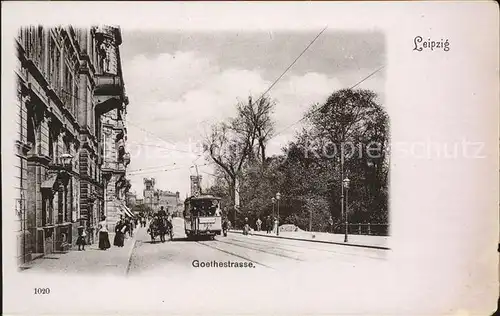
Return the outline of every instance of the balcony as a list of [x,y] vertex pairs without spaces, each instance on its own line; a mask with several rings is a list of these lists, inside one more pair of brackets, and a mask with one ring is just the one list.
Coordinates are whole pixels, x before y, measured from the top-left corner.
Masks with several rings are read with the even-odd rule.
[[101,168],[102,172],[107,173],[125,173],[126,171],[126,167],[123,162],[109,161],[105,161],[102,166]]
[[97,96],[122,96],[124,91],[124,87],[123,82],[121,77],[117,75],[105,74],[107,75],[96,75],[96,87],[93,93]]
[[128,99],[125,94],[124,84],[121,76],[113,74],[101,74],[96,76],[96,87],[94,91],[94,97],[96,101],[96,114],[100,116],[114,109],[121,109],[125,107],[128,103]]

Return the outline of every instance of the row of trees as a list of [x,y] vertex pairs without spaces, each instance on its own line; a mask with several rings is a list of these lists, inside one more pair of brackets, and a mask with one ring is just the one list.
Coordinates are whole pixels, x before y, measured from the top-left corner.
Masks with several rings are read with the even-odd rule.
[[350,223],[387,223],[388,219],[389,119],[383,107],[377,103],[377,96],[373,91],[344,89],[335,92],[322,104],[315,104],[306,115],[303,128],[297,132],[294,139],[283,147],[281,154],[268,157],[266,152],[268,143],[275,134],[275,123],[272,118],[275,102],[266,96],[254,101],[250,96],[247,102],[238,103],[236,117],[214,125],[204,141],[204,151],[216,167],[215,182],[208,192],[222,197],[224,205],[229,205],[229,217],[238,226],[246,216],[253,222],[258,216],[262,218],[272,214],[273,207],[271,199],[277,191],[281,193],[280,210],[280,223],[296,225],[303,229],[326,230],[330,216],[338,226],[342,223],[341,204],[341,187],[343,178],[348,177],[350,181],[348,214]]

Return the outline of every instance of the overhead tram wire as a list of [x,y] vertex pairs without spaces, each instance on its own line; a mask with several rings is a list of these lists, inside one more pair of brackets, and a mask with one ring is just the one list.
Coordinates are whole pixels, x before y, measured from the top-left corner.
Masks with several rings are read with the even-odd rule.
[[[272,139],[276,137],[288,129],[299,123],[304,120],[310,115],[317,112],[323,108],[326,104],[324,104],[318,108],[303,117],[297,121],[284,128],[271,137],[270,139]],[[362,79],[348,89],[348,90],[352,90],[353,89],[371,77],[384,68],[385,68],[385,64],[383,66],[374,71],[367,76]]]
[[294,65],[305,53],[312,45],[324,32],[328,27],[329,26],[325,26],[307,46],[295,59],[285,70],[269,87],[256,101],[251,104],[253,105],[257,103],[275,86],[278,82]]
[[173,164],[161,165],[153,167],[146,167],[138,169],[130,170],[127,171],[129,172],[135,172],[149,170],[153,169],[157,169],[167,167],[174,166],[178,164],[174,163]]
[[[266,90],[252,105],[253,105],[260,101],[283,77],[295,64],[305,53],[313,44],[326,30],[329,26],[325,26],[306,47],[283,72]],[[150,134],[161,140],[166,141],[164,142],[170,143],[157,135],[151,132],[146,130],[139,126],[127,120],[127,122],[144,131],[145,132]],[[163,172],[181,169],[183,168],[177,168],[175,169],[169,169],[157,171],[151,171],[154,172]],[[197,157],[193,162],[193,163],[200,158],[201,157]],[[199,165],[204,166],[209,164]],[[142,174],[141,172],[137,174]],[[187,151],[185,152],[192,153]],[[189,167],[192,168],[193,166]],[[174,150],[176,149],[171,149]],[[180,151],[182,150],[177,150]]]
[[[193,165],[189,165],[191,166],[187,166],[179,167],[171,169],[155,170],[149,170],[138,172],[132,173],[134,172],[129,172],[128,174],[129,176],[133,176],[145,174],[156,173],[162,172],[166,172],[184,169],[190,169],[194,167]],[[207,164],[199,165],[200,166],[204,166],[209,165],[208,162]]]

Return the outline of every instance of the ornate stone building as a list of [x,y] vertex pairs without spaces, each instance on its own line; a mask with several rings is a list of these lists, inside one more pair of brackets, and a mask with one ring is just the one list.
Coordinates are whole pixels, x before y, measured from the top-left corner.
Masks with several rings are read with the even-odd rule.
[[127,149],[127,136],[126,119],[128,99],[125,94],[119,47],[122,41],[120,30],[112,27],[101,27],[96,30],[99,48],[106,56],[103,61],[103,74],[97,77],[98,87],[95,92],[97,101],[96,106],[97,113],[101,116],[102,150],[104,159],[102,167],[105,189],[105,208],[104,212],[112,228],[121,215],[125,215],[129,212],[126,203],[126,194],[131,188],[130,182],[126,177],[126,168],[130,161],[130,155]]
[[163,206],[166,211],[171,214],[178,211],[179,208],[182,203],[180,199],[180,192],[173,192],[156,189],[155,186],[156,182],[154,178],[149,179],[144,177],[144,189],[143,193],[144,197],[143,203],[151,208],[155,213]]
[[[71,249],[75,244],[80,224],[90,231],[89,240],[93,239],[98,217],[105,214],[104,201],[104,189],[106,169],[102,170],[104,151],[100,145],[103,133],[103,122],[105,114],[114,111],[122,111],[127,103],[123,86],[118,47],[121,42],[120,30],[116,28],[105,28],[75,29],[71,27],[46,28],[30,26],[20,29],[16,42],[18,55],[17,80],[18,133],[16,137],[18,178],[15,211],[18,217],[18,262],[22,264],[44,254]],[[111,48],[102,49],[107,33],[112,33]],[[109,72],[113,67],[118,70],[110,76]],[[114,59],[109,56],[114,49]]]

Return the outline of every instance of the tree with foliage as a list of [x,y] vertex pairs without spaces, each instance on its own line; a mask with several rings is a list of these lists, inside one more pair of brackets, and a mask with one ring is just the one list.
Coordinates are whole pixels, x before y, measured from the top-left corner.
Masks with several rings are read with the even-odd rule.
[[[385,110],[376,101],[376,94],[368,90],[359,90],[343,89],[332,94],[323,105],[317,105],[311,109],[307,117],[312,126],[311,131],[318,143],[324,147],[326,142],[336,150],[334,157],[325,157],[336,165],[341,174],[350,178],[352,186],[349,190],[350,206],[351,213],[350,218],[355,221],[369,221],[374,217],[387,220],[388,205],[387,198],[388,174],[389,170],[388,161],[389,121]],[[344,170],[341,169],[342,153],[344,157]],[[342,176],[337,180],[340,186]],[[325,154],[325,147],[321,150]],[[339,189],[337,195],[341,194]]]
[[[325,231],[330,216],[334,219],[335,225],[340,228],[343,223],[341,209],[342,178],[349,177],[351,182],[347,212],[350,222],[359,223],[367,222],[388,223],[388,179],[389,165],[388,161],[389,123],[388,117],[383,107],[377,103],[376,94],[368,90],[357,90],[345,89],[334,92],[323,104],[314,105],[306,116],[307,125],[296,135],[295,139],[283,148],[283,154],[267,157],[265,145],[273,131],[273,123],[270,117],[273,102],[261,104],[262,116],[258,115],[258,107],[252,108],[251,98],[248,104],[239,104],[237,118],[230,121],[226,126],[233,134],[230,138],[223,133],[215,133],[212,139],[219,140],[219,144],[239,144],[245,151],[229,151],[223,156],[211,155],[218,167],[217,179],[213,190],[234,190],[234,178],[242,179],[239,186],[242,204],[241,211],[233,217],[241,222],[245,216],[253,223],[257,217],[272,215],[273,206],[270,199],[279,191],[282,197],[280,204],[280,223],[292,223],[305,230]],[[344,159],[341,165],[341,147]],[[225,161],[222,167],[217,161]]]

